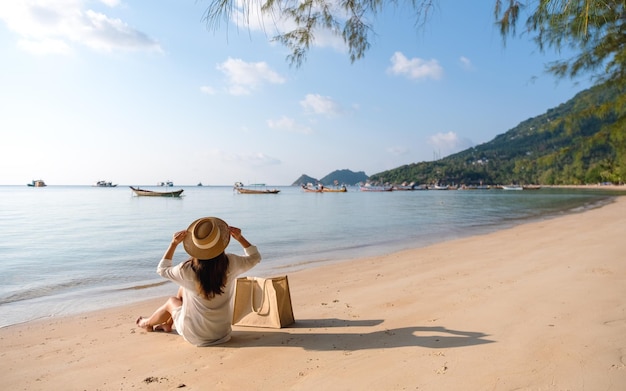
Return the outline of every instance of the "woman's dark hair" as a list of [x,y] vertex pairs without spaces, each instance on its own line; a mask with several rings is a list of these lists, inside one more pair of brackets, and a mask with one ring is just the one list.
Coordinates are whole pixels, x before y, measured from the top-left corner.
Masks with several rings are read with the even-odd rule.
[[195,258],[191,258],[186,262],[190,262],[192,270],[196,273],[197,281],[197,289],[199,294],[209,300],[217,295],[223,294],[227,279],[227,273],[229,265],[229,259],[223,251],[220,255],[208,260],[199,260]]

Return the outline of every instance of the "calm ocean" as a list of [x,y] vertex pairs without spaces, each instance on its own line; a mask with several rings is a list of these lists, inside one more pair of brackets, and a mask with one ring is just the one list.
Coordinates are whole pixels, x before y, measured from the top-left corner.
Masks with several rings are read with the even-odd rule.
[[[80,312],[173,294],[176,288],[173,284],[164,282],[155,272],[156,266],[175,231],[185,229],[193,219],[204,216],[217,216],[240,228],[248,240],[258,246],[263,258],[261,265],[251,271],[250,275],[267,276],[352,258],[383,254],[465,236],[493,231],[531,220],[584,210],[607,202],[615,193],[608,192],[547,189],[528,191],[477,190],[471,191],[403,191],[379,193],[359,192],[357,188],[349,188],[347,193],[306,193],[295,187],[281,187],[278,195],[243,195],[234,193],[231,187],[186,187],[182,198],[136,197],[126,185],[113,188],[97,188],[89,186],[50,186],[43,188],[20,186],[0,186],[0,256],[3,272],[0,278],[0,327],[39,318]],[[181,245],[173,262],[187,259]],[[237,242],[232,241],[228,251],[242,252]]]

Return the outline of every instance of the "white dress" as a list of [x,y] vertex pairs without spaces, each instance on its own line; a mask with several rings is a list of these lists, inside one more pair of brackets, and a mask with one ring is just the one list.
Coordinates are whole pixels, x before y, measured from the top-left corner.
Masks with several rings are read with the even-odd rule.
[[216,296],[209,300],[196,293],[196,284],[195,273],[191,268],[189,263],[184,262],[172,267],[172,260],[163,258],[157,268],[157,273],[163,277],[171,280],[183,287],[183,304],[172,316],[176,330],[187,341],[197,346],[208,346],[226,342],[230,339],[231,333],[232,307],[231,303],[235,287],[236,278],[253,267],[260,262],[261,256],[255,245],[244,249],[245,256],[227,253],[229,261],[229,268],[227,274],[227,282],[224,288],[224,293]]

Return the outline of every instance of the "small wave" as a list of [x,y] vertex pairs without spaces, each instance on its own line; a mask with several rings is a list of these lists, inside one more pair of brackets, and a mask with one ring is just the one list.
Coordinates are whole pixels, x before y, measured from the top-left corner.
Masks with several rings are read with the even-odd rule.
[[21,301],[38,299],[44,297],[56,295],[64,292],[76,290],[80,288],[96,286],[102,283],[102,278],[81,278],[63,282],[53,283],[48,285],[29,287],[14,292],[4,297],[0,297],[0,305],[5,304],[13,303]]

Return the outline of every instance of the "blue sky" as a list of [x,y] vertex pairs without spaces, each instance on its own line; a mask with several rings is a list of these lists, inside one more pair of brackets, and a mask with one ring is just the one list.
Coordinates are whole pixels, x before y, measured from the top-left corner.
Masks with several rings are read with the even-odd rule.
[[493,1],[457,2],[441,1],[425,27],[416,28],[409,8],[390,8],[372,20],[375,32],[366,57],[352,64],[340,39],[321,32],[302,67],[289,67],[286,48],[270,41],[276,26],[270,22],[252,26],[222,22],[218,30],[209,30],[202,19],[209,0],[19,0],[0,4],[0,133],[0,185],[25,184],[41,177],[50,185],[89,185],[100,179],[128,185],[150,185],[170,179],[177,185],[230,185],[235,182],[289,185],[302,174],[320,178],[339,168],[362,171],[369,175],[410,163],[433,160],[487,141],[528,119],[562,103],[592,84],[586,79],[558,81],[544,72],[545,64],[567,54],[540,53],[527,36],[507,40],[506,47],[493,23]]

